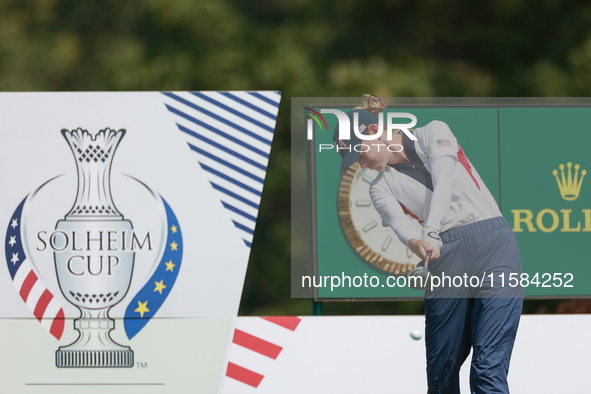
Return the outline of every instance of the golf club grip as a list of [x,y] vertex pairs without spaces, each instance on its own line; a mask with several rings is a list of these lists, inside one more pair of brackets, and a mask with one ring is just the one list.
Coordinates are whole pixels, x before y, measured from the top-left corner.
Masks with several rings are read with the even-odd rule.
[[428,251],[426,254],[425,263],[424,265],[425,269],[428,269],[428,266],[430,258],[432,254],[432,251]]

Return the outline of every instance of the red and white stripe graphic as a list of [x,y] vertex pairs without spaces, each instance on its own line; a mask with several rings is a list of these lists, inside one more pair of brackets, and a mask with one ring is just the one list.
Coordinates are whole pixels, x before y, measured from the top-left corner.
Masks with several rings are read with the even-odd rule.
[[59,340],[63,334],[64,328],[64,313],[63,309],[57,300],[45,286],[35,273],[29,261],[25,259],[15,275],[13,282],[21,297],[33,314],[52,335]]
[[275,367],[275,362],[283,349],[293,338],[294,333],[301,321],[299,317],[259,317],[255,318],[237,318],[229,354],[227,368],[223,385],[222,394],[238,394],[255,392],[264,379]]

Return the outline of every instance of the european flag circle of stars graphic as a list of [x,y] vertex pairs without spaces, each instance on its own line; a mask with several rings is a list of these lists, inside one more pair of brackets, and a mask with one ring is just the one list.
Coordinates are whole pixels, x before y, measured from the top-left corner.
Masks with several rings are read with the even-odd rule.
[[182,259],[183,246],[181,230],[177,219],[174,213],[166,201],[161,197],[163,203],[166,211],[167,221],[167,237],[165,250],[160,262],[153,275],[139,292],[135,296],[127,307],[124,318],[124,326],[128,338],[131,339],[141,330],[156,313],[165,301],[177,278]]

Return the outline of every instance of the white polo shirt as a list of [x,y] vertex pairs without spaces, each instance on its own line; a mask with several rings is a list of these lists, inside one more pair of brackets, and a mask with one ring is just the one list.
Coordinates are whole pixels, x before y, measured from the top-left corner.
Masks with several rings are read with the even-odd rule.
[[[404,135],[404,149],[412,164],[402,163],[389,165],[375,179],[370,187],[370,194],[374,207],[381,215],[384,225],[390,225],[405,244],[409,237],[420,239],[420,235],[414,234],[416,230],[405,214],[412,216],[424,226],[428,225],[444,231],[481,220],[502,216],[496,202],[477,172],[465,155],[447,124],[440,121],[433,121],[425,126],[414,130],[417,142]],[[451,190],[451,202],[447,214],[443,217],[433,218],[429,216],[434,184],[431,173],[431,162],[443,156],[449,156],[455,160]],[[406,231],[396,231],[402,228]],[[445,208],[439,211],[445,212]]]

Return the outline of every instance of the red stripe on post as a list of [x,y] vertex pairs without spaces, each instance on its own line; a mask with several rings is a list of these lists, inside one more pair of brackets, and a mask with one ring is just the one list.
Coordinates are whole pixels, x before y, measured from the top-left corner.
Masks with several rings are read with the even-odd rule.
[[253,387],[257,388],[261,382],[264,376],[252,371],[237,365],[230,362],[229,361],[226,376],[236,380]]
[[50,291],[46,289],[41,296],[35,308],[34,313],[35,317],[40,321],[41,321],[46,310],[48,305],[52,299],[53,297]]
[[34,271],[31,270],[27,276],[21,288],[19,293],[22,299],[26,302],[28,298],[30,292],[32,288],[38,279],[35,274]]
[[238,329],[235,329],[235,331],[233,339],[233,343],[268,357],[274,359],[276,359],[283,348],[274,344],[252,335]]
[[65,324],[65,318],[64,314],[63,309],[60,309],[58,313],[54,319],[50,329],[50,334],[54,336],[56,339],[60,340],[63,333]]
[[264,319],[268,321],[283,327],[292,331],[296,331],[295,330],[301,321],[301,319],[297,317],[289,316],[283,316],[279,317],[261,317]]

